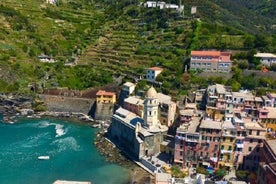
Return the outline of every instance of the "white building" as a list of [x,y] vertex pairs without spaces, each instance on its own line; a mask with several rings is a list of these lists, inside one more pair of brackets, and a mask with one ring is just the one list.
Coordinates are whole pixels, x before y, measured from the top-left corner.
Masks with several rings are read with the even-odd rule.
[[267,66],[271,66],[271,65],[276,63],[276,55],[271,53],[258,53],[254,55],[255,57],[260,58],[262,64],[266,65]]
[[159,67],[151,67],[153,68],[148,68],[146,71],[146,79],[149,81],[155,81],[156,77],[163,71],[163,69]]

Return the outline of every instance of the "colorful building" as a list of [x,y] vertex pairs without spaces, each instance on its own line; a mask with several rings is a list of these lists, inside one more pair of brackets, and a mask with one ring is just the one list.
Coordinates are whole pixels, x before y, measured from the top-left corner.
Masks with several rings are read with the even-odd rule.
[[206,112],[210,118],[211,118],[218,121],[222,120],[225,116],[226,106],[226,94],[227,90],[226,89],[223,85],[219,84],[217,84],[215,85],[209,86],[207,89],[207,97],[206,108]]
[[131,96],[127,98],[124,101],[124,105],[123,107],[128,110],[136,114],[141,117],[143,117],[144,109],[144,100],[141,99],[134,96]]
[[252,171],[256,171],[257,169],[261,158],[260,157],[260,150],[261,150],[263,146],[263,141],[267,138],[265,137],[266,135],[267,129],[262,127],[259,123],[255,122],[245,122],[246,135],[244,140],[244,144],[243,155],[244,155],[242,169],[244,169]]
[[199,160],[199,156],[198,152],[200,144],[199,141],[200,136],[199,131],[199,127],[200,121],[199,117],[194,117],[190,122],[189,127],[184,124],[180,125],[176,132],[175,143],[174,163],[180,164],[182,165],[189,166],[193,165],[195,168],[198,164]]
[[220,144],[222,129],[222,124],[221,122],[212,120],[207,118],[208,119],[203,119],[199,127],[200,138],[199,143],[200,141],[200,146],[198,151],[200,159],[199,163],[206,166],[210,166],[216,167],[217,165],[220,152]]
[[202,70],[208,72],[225,72],[227,73],[231,71],[232,63],[231,58],[230,60],[231,54],[230,52],[210,51],[192,51],[191,54],[190,70]]
[[110,103],[114,104],[116,101],[116,93],[112,92],[108,92],[103,90],[99,90],[96,94],[96,99],[97,103]]
[[259,123],[260,121],[262,125],[268,129],[268,131],[276,131],[276,108],[272,107],[267,107],[259,109]]
[[230,121],[226,121],[222,123],[222,133],[220,145],[220,153],[218,165],[220,167],[225,167],[229,169],[232,169],[234,165],[233,166],[235,153],[236,134],[237,133],[236,128]]

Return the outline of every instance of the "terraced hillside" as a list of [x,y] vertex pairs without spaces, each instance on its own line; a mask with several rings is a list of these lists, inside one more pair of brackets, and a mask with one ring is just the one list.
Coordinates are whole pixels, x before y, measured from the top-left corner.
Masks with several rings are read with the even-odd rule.
[[[78,64],[90,64],[96,67],[102,67],[112,72],[120,72],[126,74],[132,74],[136,76],[143,75],[146,67],[155,66],[160,66],[165,68],[175,75],[182,73],[183,67],[183,57],[186,53],[188,46],[185,40],[192,36],[193,29],[190,21],[179,17],[175,12],[171,12],[151,10],[146,10],[140,9],[139,16],[135,17],[128,16],[128,12],[134,9],[134,7],[129,7],[124,11],[125,15],[123,18],[128,20],[117,19],[115,22],[111,21],[106,24],[107,28],[102,36],[98,40],[98,42],[90,46],[85,53],[79,59]],[[151,14],[154,21],[149,19],[143,14]],[[162,16],[161,20],[155,19],[156,15]],[[175,18],[168,18],[171,14]]]
[[[66,87],[72,89],[85,89],[90,87],[101,86],[113,81],[113,77],[120,75],[135,79],[142,76],[145,72],[145,68],[152,66],[159,66],[165,69],[157,79],[163,83],[163,87],[169,90],[179,90],[185,64],[187,64],[190,51],[194,49],[211,49],[243,51],[259,50],[265,52],[275,52],[276,39],[273,28],[276,19],[268,16],[274,15],[272,9],[275,5],[268,2],[264,3],[253,0],[247,3],[241,3],[240,7],[234,2],[208,0],[204,1],[194,0],[184,0],[185,10],[184,15],[174,10],[139,7],[139,0],[104,0],[78,0],[72,1],[60,0],[57,6],[46,4],[46,0],[0,0],[0,91],[16,91],[25,92],[29,85],[40,86],[41,88]],[[48,55],[58,62],[51,64],[39,62],[38,55]],[[192,17],[189,8],[194,5],[198,7],[198,13]],[[235,14],[238,9],[242,10],[242,18]],[[175,0],[167,0],[168,3],[180,3]],[[254,35],[262,31],[267,34]],[[253,20],[245,21],[250,15]],[[259,16],[260,9],[263,13]],[[64,64],[73,64],[69,66]]]

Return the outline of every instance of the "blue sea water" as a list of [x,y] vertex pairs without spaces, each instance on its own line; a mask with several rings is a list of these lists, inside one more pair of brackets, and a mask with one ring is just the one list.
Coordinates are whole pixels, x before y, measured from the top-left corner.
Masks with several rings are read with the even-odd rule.
[[[94,184],[121,184],[126,183],[129,176],[129,170],[118,165],[106,162],[93,145],[93,140],[98,130],[85,125],[69,122],[63,120],[45,119],[32,120],[28,119],[24,119],[12,124],[8,124],[2,123],[0,116],[0,184],[50,184],[57,180],[91,181]],[[46,156],[50,156],[50,160],[39,160],[37,156]]]

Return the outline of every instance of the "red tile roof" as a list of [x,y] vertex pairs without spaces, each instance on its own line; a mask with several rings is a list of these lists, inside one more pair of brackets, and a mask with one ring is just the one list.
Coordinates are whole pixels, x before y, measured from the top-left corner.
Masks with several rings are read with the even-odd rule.
[[96,94],[96,96],[102,96],[100,95],[110,96],[117,95],[113,92],[108,92],[103,90],[99,90]]
[[147,69],[158,71],[162,71],[163,69],[164,68],[156,67],[152,67]]
[[191,56],[206,56],[213,57],[212,60],[212,61],[221,62],[231,62],[230,55],[231,57],[231,53],[229,52],[212,51],[192,51],[191,54]]
[[219,57],[220,55],[220,51],[192,51],[191,54],[193,56],[206,56]]

